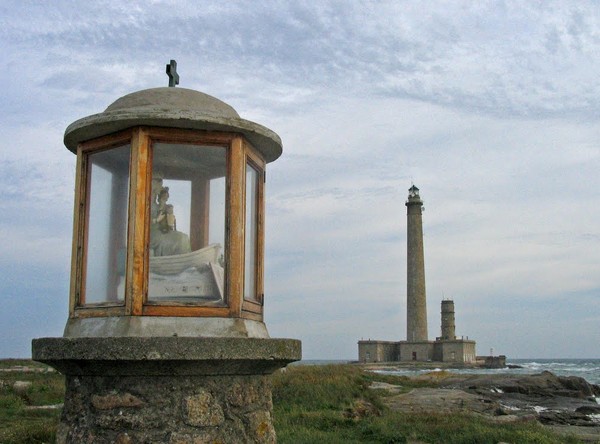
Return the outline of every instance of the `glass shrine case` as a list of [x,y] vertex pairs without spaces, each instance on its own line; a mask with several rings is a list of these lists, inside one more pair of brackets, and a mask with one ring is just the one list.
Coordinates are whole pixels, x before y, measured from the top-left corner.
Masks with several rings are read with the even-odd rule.
[[167,128],[138,127],[81,143],[78,147],[70,317],[130,315],[240,317],[262,321],[264,232],[264,159],[241,134]]

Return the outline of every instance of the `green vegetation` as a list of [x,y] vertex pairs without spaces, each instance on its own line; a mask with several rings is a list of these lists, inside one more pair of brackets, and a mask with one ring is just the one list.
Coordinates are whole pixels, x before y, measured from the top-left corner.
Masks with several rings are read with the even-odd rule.
[[[375,381],[402,386],[404,392],[416,387],[436,386],[436,378],[415,379],[381,375],[364,371],[358,366],[331,365],[327,366],[291,366],[284,372],[277,372],[273,378],[273,394],[275,425],[279,443],[307,444],[350,443],[485,443],[495,444],[499,442],[548,444],[559,443],[579,443],[577,439],[557,436],[535,423],[493,424],[480,417],[461,415],[409,414],[390,411],[384,404],[384,397],[390,394],[385,390],[374,390],[367,388]],[[40,371],[1,371],[0,376],[0,444],[54,443],[60,409],[36,409],[30,407],[54,405],[62,402],[64,391],[64,377],[56,372]],[[0,369],[13,368],[18,365],[43,369],[47,367],[24,360],[19,363],[0,361]]]
[[44,369],[48,368],[48,366],[44,364],[27,359],[0,359],[0,369],[6,369],[10,368],[13,369],[19,367],[37,368]]
[[[47,366],[27,360],[0,360],[0,369],[4,370],[0,374],[0,444],[25,444],[50,443],[54,442],[60,409],[38,408],[42,406],[52,406],[62,402],[64,394],[64,377],[58,373],[49,371]],[[27,367],[27,371],[18,367]]]
[[385,376],[362,371],[358,366],[291,366],[284,372],[275,375],[273,381],[273,393],[275,424],[279,444],[292,443],[296,444],[309,443],[400,443],[415,442],[438,443],[486,443],[495,444],[499,442],[551,444],[556,443],[574,443],[581,442],[574,438],[559,437],[536,423],[494,424],[482,418],[458,414],[408,414],[391,411],[383,406],[382,397],[387,396],[386,391],[367,389],[374,380],[399,385],[407,391],[415,387],[435,386],[435,379],[417,381],[406,377]]

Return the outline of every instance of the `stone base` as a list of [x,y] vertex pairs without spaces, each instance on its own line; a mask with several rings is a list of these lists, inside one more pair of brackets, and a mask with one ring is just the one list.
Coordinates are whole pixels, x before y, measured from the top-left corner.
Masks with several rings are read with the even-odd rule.
[[271,387],[269,376],[196,376],[180,377],[159,376],[149,377],[141,376],[109,377],[95,376],[68,376],[65,403],[57,438],[57,443],[160,443],[183,444],[214,443],[276,443],[272,419]]
[[33,359],[50,364],[66,375],[66,388],[65,403],[57,437],[57,443],[169,443],[173,444],[226,443],[276,443],[272,419],[270,373],[301,357],[300,341],[285,339],[201,338],[140,338],[122,337],[118,338],[42,338],[33,341]]

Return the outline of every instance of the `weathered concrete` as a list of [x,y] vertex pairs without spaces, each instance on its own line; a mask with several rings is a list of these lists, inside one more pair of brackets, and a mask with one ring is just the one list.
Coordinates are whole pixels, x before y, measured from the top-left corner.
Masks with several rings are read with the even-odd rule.
[[215,131],[242,133],[263,156],[268,163],[276,159],[282,154],[281,140],[276,133],[259,124],[240,118],[237,112],[230,106],[216,98],[198,91],[182,88],[163,87],[138,91],[120,98],[112,104],[103,112],[80,119],[68,126],[64,136],[64,144],[74,153],[79,143],[136,126],[148,126]]
[[430,341],[402,341],[399,343],[400,347],[400,361],[430,361],[434,359],[434,344]]
[[[358,342],[359,352],[359,362],[364,363],[401,362],[405,363],[430,362],[436,365],[443,363],[456,364],[459,368],[466,364],[477,364],[475,346],[475,341],[464,339],[451,340],[446,341],[439,338],[435,341],[394,341],[362,340]],[[482,361],[480,365],[473,365],[473,367],[502,368],[506,365],[496,366],[486,366]]]
[[463,363],[472,363],[476,362],[476,345],[475,341],[462,339],[457,339],[455,340],[436,340],[433,344],[433,359],[437,361]]
[[222,337],[245,338],[270,338],[267,329],[263,322],[237,318],[222,318],[164,317],[136,316],[119,316],[115,317],[81,318],[69,319],[65,328],[64,337],[158,337],[162,336],[167,337],[173,336],[186,337]]
[[422,220],[422,208],[423,202],[419,196],[418,189],[414,186],[410,188],[410,193],[406,203],[407,209],[407,342],[414,342],[427,341],[428,339],[424,259]]
[[67,375],[211,375],[267,374],[301,358],[301,341],[289,339],[225,338],[155,337],[113,337],[111,338],[41,338],[32,340],[32,352],[34,360],[46,363]]
[[[506,355],[500,355],[498,356],[476,356],[476,362],[480,367],[485,368],[507,368],[506,361]],[[510,368],[516,368],[513,366],[507,366]],[[518,368],[521,366],[515,366]]]
[[373,340],[362,340],[358,342],[359,348],[359,362],[363,363],[382,362],[391,362],[400,360],[400,344],[397,342]]

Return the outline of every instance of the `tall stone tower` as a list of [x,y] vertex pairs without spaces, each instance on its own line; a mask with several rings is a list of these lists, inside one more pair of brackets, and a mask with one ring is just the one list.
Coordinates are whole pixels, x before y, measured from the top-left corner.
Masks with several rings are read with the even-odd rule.
[[455,319],[454,302],[451,300],[443,300],[441,303],[441,340],[455,340]]
[[422,220],[422,209],[423,203],[419,195],[419,189],[413,184],[409,190],[408,200],[406,201],[407,211],[407,342],[427,341],[428,339],[424,258]]

